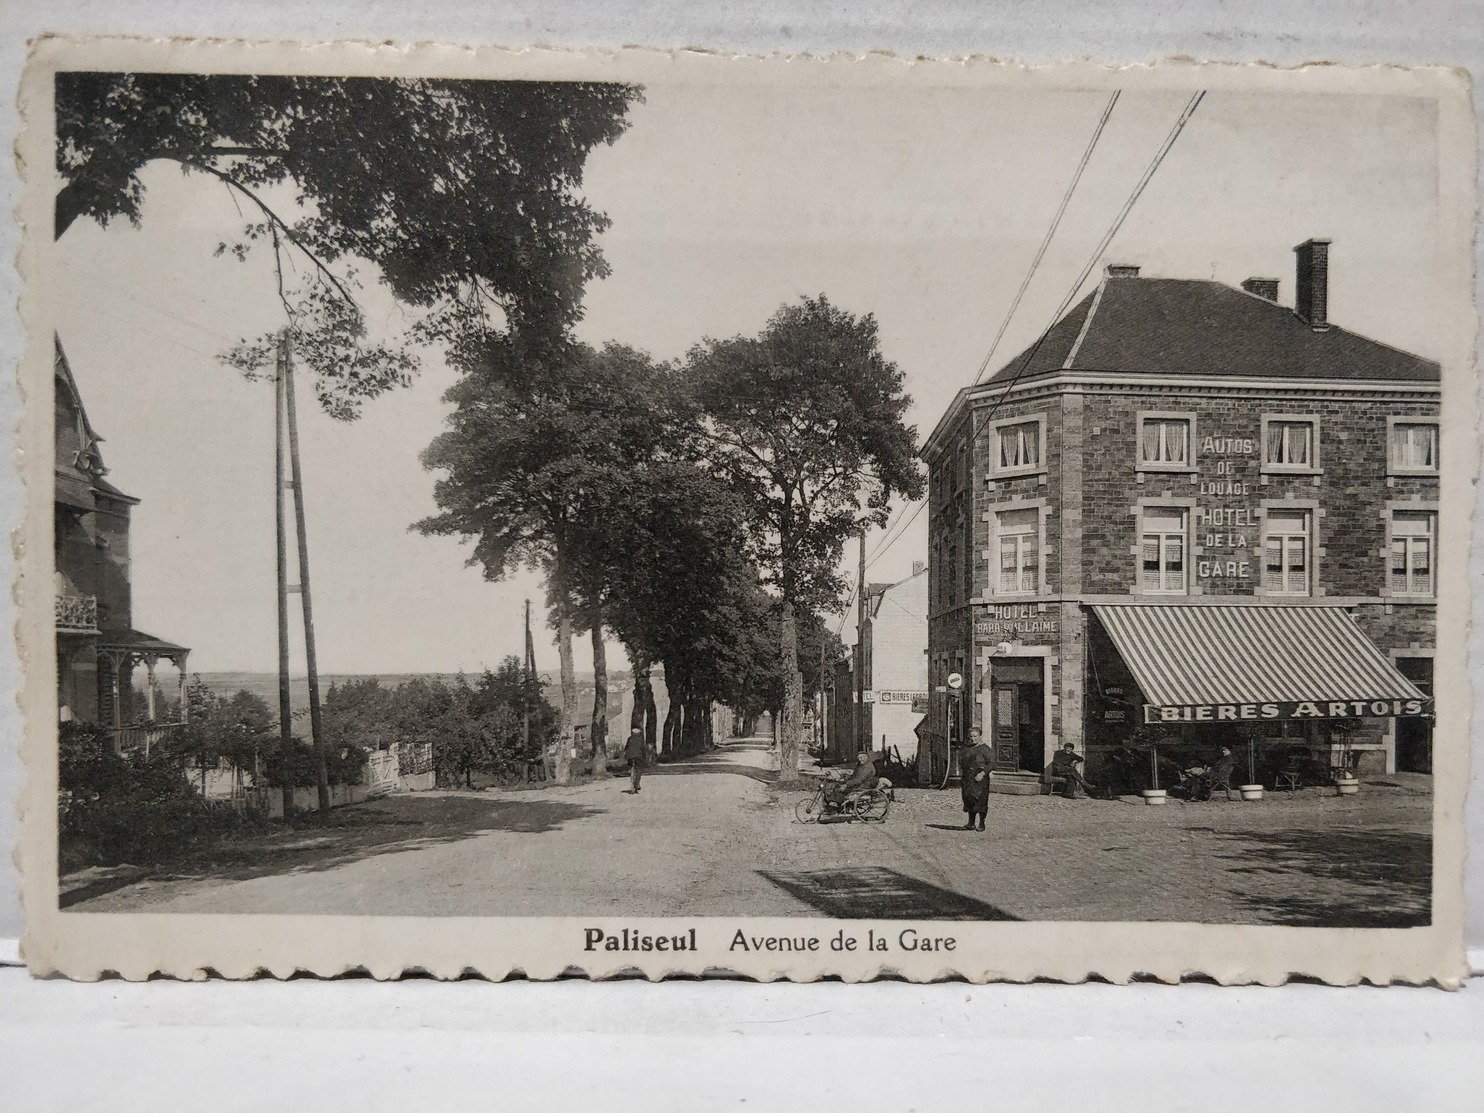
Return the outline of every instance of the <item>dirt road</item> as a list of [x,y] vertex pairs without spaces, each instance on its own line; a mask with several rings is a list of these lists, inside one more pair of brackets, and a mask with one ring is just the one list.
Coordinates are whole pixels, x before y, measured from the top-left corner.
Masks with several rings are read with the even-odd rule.
[[887,823],[797,824],[791,806],[802,793],[777,791],[763,743],[742,741],[691,761],[652,768],[636,797],[621,778],[574,787],[512,792],[431,792],[396,796],[337,812],[332,826],[280,834],[226,851],[215,863],[146,879],[78,900],[69,910],[313,914],[436,915],[824,916],[843,918],[1162,920],[1401,926],[1427,921],[1430,795],[1425,781],[1374,780],[1359,797],[1341,799],[1316,792],[1252,803],[1172,803],[1164,807],[1050,797],[993,796],[987,832],[964,833],[955,791],[902,791]]

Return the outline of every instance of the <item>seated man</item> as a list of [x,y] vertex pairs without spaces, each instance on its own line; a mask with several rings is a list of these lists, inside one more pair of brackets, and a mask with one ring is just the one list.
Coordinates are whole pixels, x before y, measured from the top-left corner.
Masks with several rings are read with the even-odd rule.
[[1194,790],[1192,798],[1199,800],[1209,800],[1217,787],[1228,788],[1237,761],[1230,748],[1223,746],[1219,759],[1209,768],[1194,773]]
[[861,750],[857,755],[857,766],[848,778],[843,781],[830,780],[824,784],[823,789],[826,805],[832,811],[838,812],[842,809],[847,798],[852,792],[875,785],[876,773],[870,753]]
[[1083,779],[1076,766],[1084,760],[1076,753],[1072,743],[1068,742],[1052,756],[1052,777],[1064,780],[1062,795],[1069,798],[1075,798],[1079,788],[1089,794],[1095,789]]

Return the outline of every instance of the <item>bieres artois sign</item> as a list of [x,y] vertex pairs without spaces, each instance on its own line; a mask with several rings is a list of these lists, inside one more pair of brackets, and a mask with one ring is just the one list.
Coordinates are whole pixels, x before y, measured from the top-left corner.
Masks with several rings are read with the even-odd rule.
[[1143,706],[1146,723],[1325,719],[1364,717],[1421,716],[1431,712],[1431,701],[1416,699],[1277,702],[1236,704]]

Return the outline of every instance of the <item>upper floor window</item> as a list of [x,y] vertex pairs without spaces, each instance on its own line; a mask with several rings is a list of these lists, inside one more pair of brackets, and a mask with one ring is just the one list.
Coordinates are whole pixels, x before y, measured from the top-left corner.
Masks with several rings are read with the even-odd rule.
[[1040,540],[1041,518],[1039,508],[1005,510],[997,514],[997,533],[999,557],[997,592],[1001,594],[1034,593],[1038,589],[1040,577]]
[[947,550],[947,573],[945,581],[948,598],[947,604],[951,606],[958,604],[958,548],[956,544],[951,544]]
[[1181,507],[1145,508],[1142,513],[1140,591],[1156,593],[1184,593],[1187,589],[1188,509]]
[[1273,593],[1309,595],[1312,574],[1311,513],[1305,509],[1272,509],[1266,512],[1264,530],[1263,588]]
[[1271,471],[1304,472],[1317,472],[1319,467],[1318,448],[1318,420],[1310,418],[1276,416],[1264,418],[1262,423],[1263,469]]
[[1000,476],[1037,473],[1044,469],[1045,447],[1045,431],[1042,416],[1004,420],[994,424],[991,431],[991,452],[992,476]]
[[1147,415],[1140,418],[1139,467],[1145,469],[1189,468],[1192,462],[1193,420],[1187,416]]
[[1430,596],[1435,595],[1435,567],[1436,513],[1431,511],[1399,511],[1392,512],[1390,532],[1390,571],[1388,587],[1391,594]]
[[1439,426],[1437,422],[1390,419],[1388,423],[1388,459],[1390,472],[1400,474],[1437,474],[1439,469]]

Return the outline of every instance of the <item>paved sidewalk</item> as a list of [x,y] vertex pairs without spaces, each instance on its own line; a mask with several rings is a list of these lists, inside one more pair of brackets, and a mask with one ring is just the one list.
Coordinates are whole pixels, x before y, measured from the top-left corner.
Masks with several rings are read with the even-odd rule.
[[136,881],[81,901],[68,910],[423,915],[829,916],[882,918],[1144,920],[1409,927],[1429,918],[1431,794],[1425,777],[1391,777],[1369,781],[1359,797],[1270,795],[1261,802],[1172,803],[1152,809],[1139,802],[992,796],[986,833],[964,833],[957,790],[901,790],[887,823],[796,823],[792,806],[807,792],[777,787],[767,742],[745,740],[691,760],[650,768],[636,797],[625,779],[515,792],[429,792],[396,796],[336,812],[329,827],[286,832],[235,847],[208,864]]

